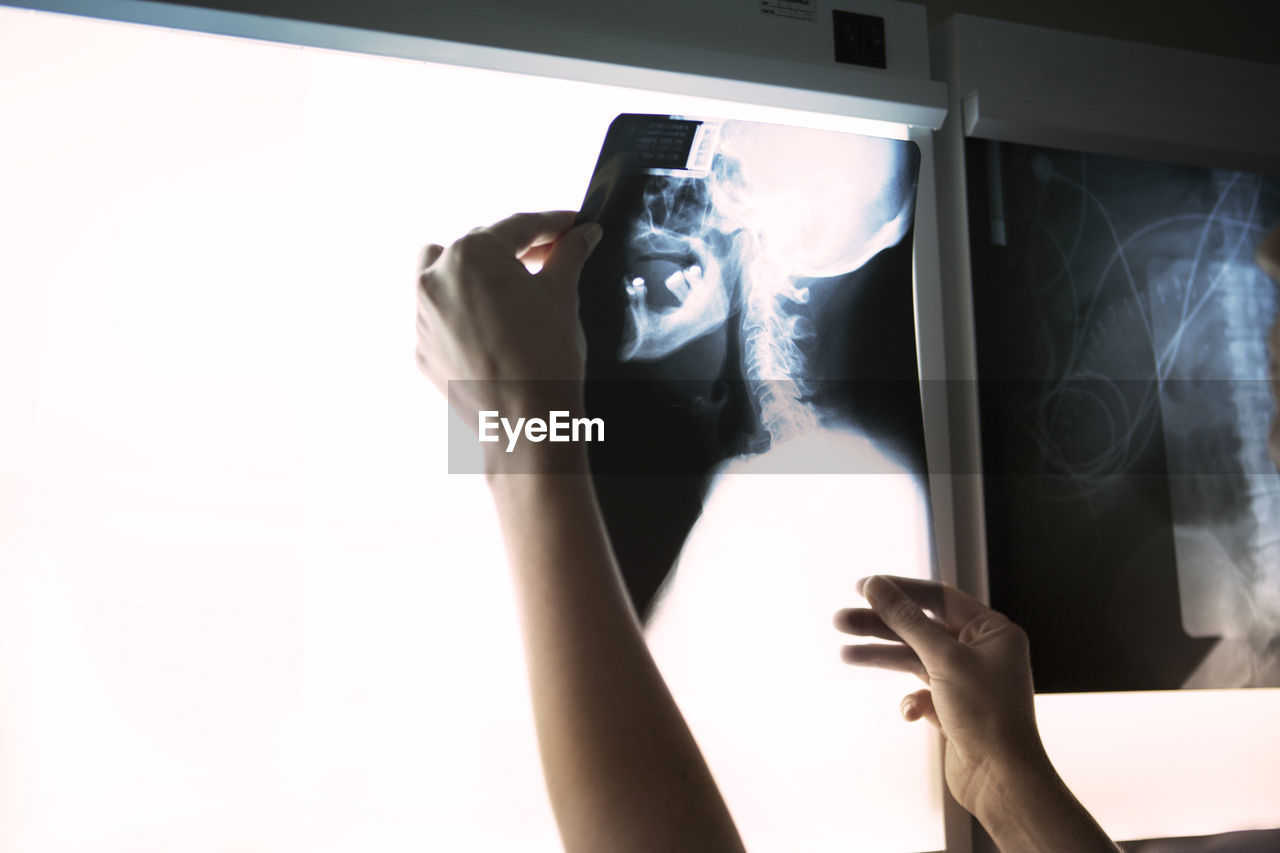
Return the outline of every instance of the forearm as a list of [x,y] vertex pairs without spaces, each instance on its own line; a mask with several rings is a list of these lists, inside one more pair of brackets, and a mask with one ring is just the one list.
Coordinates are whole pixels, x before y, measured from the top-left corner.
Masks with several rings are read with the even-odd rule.
[[505,474],[491,465],[490,479],[513,572],[539,744],[548,791],[567,851],[742,850],[737,833],[701,754],[650,655],[609,546],[581,447],[546,445],[554,474]]
[[1075,853],[1119,853],[1119,849],[1071,792],[1054,769],[1047,756],[1042,753],[1034,757],[1003,764],[994,774],[991,792],[975,810],[975,815],[1001,850],[1020,853],[1055,853],[1060,850]]

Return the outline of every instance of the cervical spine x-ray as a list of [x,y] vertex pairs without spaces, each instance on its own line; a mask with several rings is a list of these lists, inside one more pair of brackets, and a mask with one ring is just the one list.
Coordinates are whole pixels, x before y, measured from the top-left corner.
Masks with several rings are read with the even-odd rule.
[[[588,414],[605,417],[610,440],[590,450],[602,506],[633,597],[643,612],[677,554],[714,473],[726,460],[764,454],[814,432],[867,435],[908,473],[923,475],[923,444],[915,347],[910,256],[919,154],[911,142],[741,121],[624,114],[610,126],[580,217],[602,223],[605,235],[584,272],[580,289],[581,315],[588,343]],[[792,462],[792,473],[858,472],[859,461],[826,452]]]

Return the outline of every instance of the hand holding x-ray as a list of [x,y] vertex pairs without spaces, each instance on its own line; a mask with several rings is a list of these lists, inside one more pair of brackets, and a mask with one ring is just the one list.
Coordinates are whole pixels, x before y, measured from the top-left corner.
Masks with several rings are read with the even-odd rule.
[[906,721],[928,719],[945,738],[945,782],[958,803],[979,819],[1001,849],[1069,850],[1114,853],[1118,849],[1061,780],[1044,749],[1036,725],[1028,637],[1018,625],[957,588],[932,581],[872,575],[857,584],[872,607],[841,610],[834,616],[837,629],[890,642],[844,646],[843,657],[849,663],[913,673],[929,686],[905,696],[901,708]]
[[1035,723],[1028,637],[1017,625],[959,589],[932,581],[874,576],[858,582],[871,607],[840,610],[835,617],[836,628],[846,633],[888,641],[844,646],[841,657],[848,663],[913,673],[929,686],[905,696],[900,710],[909,722],[927,718],[946,738],[946,773],[948,785],[958,802],[974,814],[981,808],[993,767],[1045,760]]
[[[459,383],[450,400],[467,422],[475,426],[480,409],[513,410],[546,407],[526,396],[558,387],[574,399],[555,400],[556,404],[575,408],[579,403],[585,358],[585,343],[577,315],[577,283],[583,264],[599,239],[599,226],[582,226],[570,230],[574,212],[519,213],[488,227],[476,229],[446,248],[432,243],[422,251],[417,290],[417,364],[443,392],[450,380],[473,380]],[[525,265],[542,261],[540,272],[531,274]],[[564,380],[549,385],[535,380]]]

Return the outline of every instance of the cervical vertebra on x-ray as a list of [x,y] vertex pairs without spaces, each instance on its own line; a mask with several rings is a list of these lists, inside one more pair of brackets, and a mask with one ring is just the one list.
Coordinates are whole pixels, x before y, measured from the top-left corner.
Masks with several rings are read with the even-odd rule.
[[[923,473],[923,440],[916,366],[910,244],[920,152],[912,142],[742,121],[624,115],[611,124],[579,219],[600,221],[606,235],[582,274],[579,305],[588,344],[588,413],[605,417],[610,440],[590,450],[602,504],[634,595],[642,611],[652,591],[627,567],[651,550],[651,574],[660,580],[697,513],[708,476],[724,460],[761,453],[814,431],[843,431],[866,435],[910,473]],[[668,531],[637,533],[634,541],[619,542],[627,514],[656,512],[672,520]],[[803,459],[804,473],[856,470],[857,459]],[[647,474],[646,482],[610,483],[612,474]]]

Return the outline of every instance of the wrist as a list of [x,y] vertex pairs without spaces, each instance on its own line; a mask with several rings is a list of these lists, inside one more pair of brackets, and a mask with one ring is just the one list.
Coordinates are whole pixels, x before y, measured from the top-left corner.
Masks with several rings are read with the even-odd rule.
[[508,380],[495,384],[496,404],[515,415],[529,417],[544,416],[551,410],[569,410],[575,417],[585,413],[584,383],[580,380]]
[[1029,853],[1055,853],[1060,850],[1070,850],[1082,853],[1119,853],[1119,850],[1079,801],[1075,798],[1041,748],[1037,754],[1028,754],[999,763],[993,770],[992,783],[987,788],[973,812],[1000,850],[1025,851]]
[[505,393],[491,396],[487,406],[480,406],[477,426],[486,476],[505,474],[581,474],[587,472],[586,443],[603,439],[603,426],[586,417],[581,382],[517,382],[504,389]]
[[587,430],[581,426],[585,408],[581,401],[566,397],[557,399],[546,395],[539,395],[522,402],[513,402],[504,409],[497,410],[504,421],[496,431],[498,440],[482,443],[485,477],[516,474],[558,474],[579,475],[588,473],[588,461],[586,445]]
[[546,475],[584,475],[589,473],[588,459],[585,447],[576,443],[553,443],[545,440],[534,443],[526,441],[511,449],[504,444],[487,445],[483,452],[484,474],[490,482],[497,476],[523,474]]
[[998,830],[1027,816],[1026,808],[1028,801],[1043,797],[1045,793],[1062,783],[1043,749],[1038,748],[992,758],[987,767],[983,783],[975,794],[974,801],[966,806],[991,834],[995,835]]

